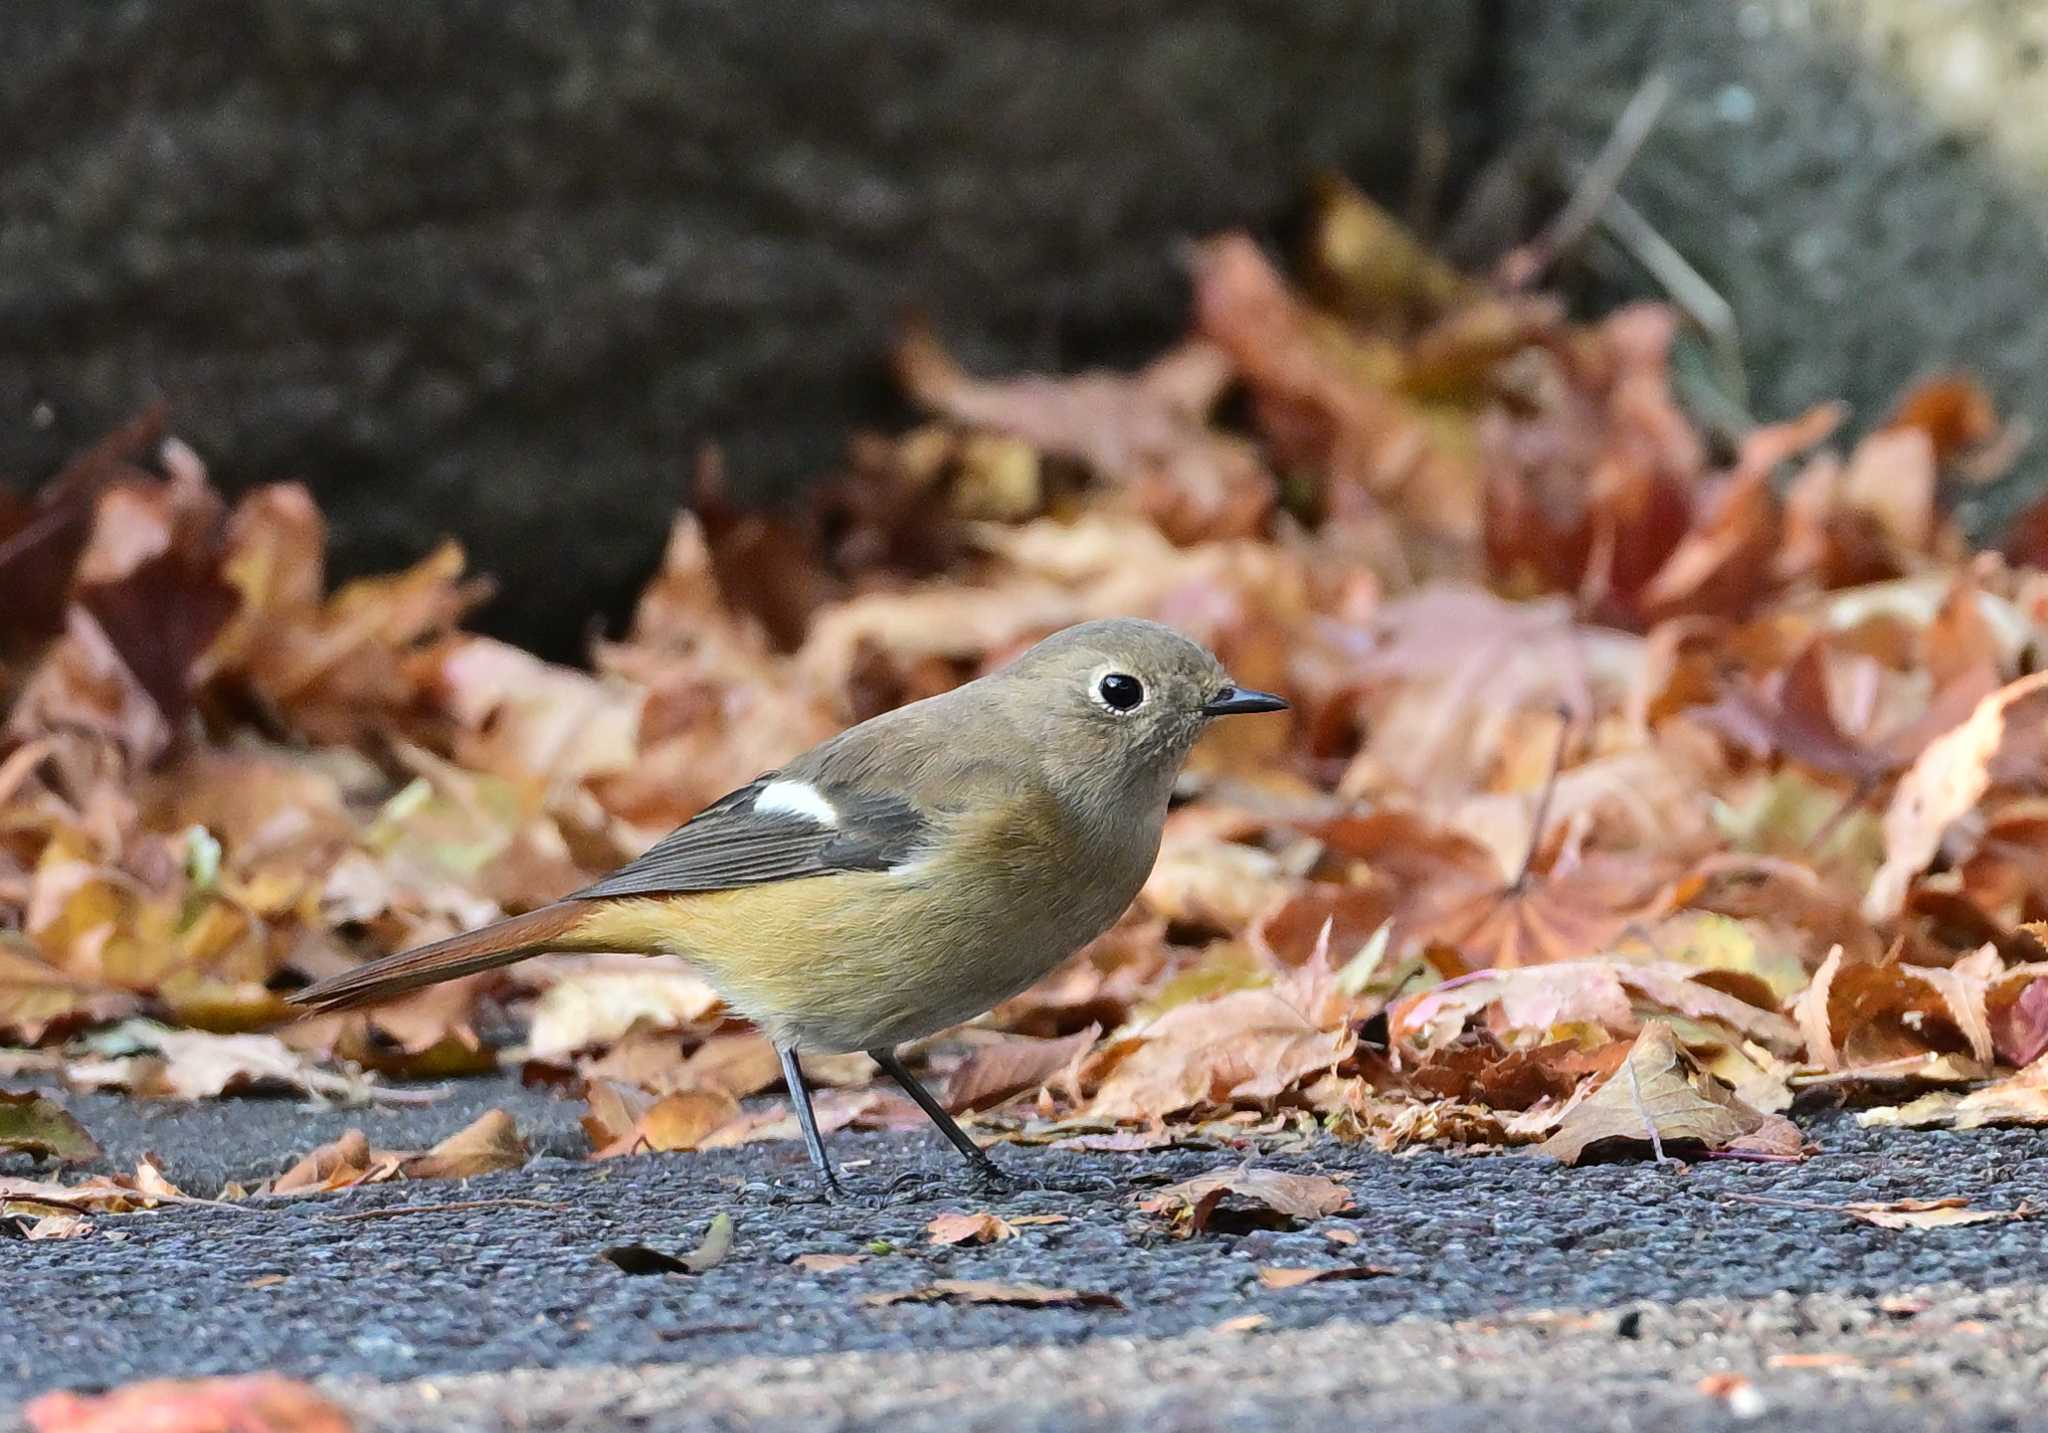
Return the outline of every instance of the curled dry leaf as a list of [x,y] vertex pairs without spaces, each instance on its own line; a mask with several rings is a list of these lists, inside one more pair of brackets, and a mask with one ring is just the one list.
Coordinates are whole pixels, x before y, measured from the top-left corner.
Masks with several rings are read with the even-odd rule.
[[2014,682],[1983,698],[1965,722],[1929,743],[1899,783],[1884,817],[1885,859],[1864,900],[1864,913],[1875,922],[1896,916],[1904,903],[1908,886],[1935,856],[1950,825],[1971,810],[1992,786],[1995,762],[2010,733],[2038,754],[2042,720],[2048,717],[2048,673],[2037,673]]
[[373,1149],[362,1129],[351,1129],[334,1141],[309,1152],[268,1186],[267,1192],[280,1195],[331,1192],[360,1185],[400,1179],[460,1179],[524,1166],[531,1153],[510,1114],[495,1108],[424,1153],[410,1154]]
[[588,1110],[581,1121],[593,1144],[593,1160],[638,1153],[687,1151],[704,1147],[713,1136],[738,1120],[742,1109],[735,1097],[719,1089],[684,1089],[654,1098],[612,1081],[592,1080],[586,1090]]
[[65,974],[7,933],[0,933],[0,1039],[34,1044],[50,1036],[65,1034],[82,1026],[118,1019],[135,1012],[141,1002],[132,992],[107,988]]
[[2016,1209],[2004,1210],[1972,1208],[1967,1198],[1950,1197],[1938,1199],[1910,1199],[1881,1203],[1853,1203],[1843,1206],[1845,1211],[1858,1220],[1889,1229],[1930,1229],[2029,1219],[2040,1211],[2023,1202]]
[[1645,1012],[1660,1012],[1718,1025],[1741,1037],[1787,1054],[1799,1048],[1799,1031],[1793,1022],[1707,984],[1698,968],[1679,964],[1608,957],[1507,970],[1483,971],[1451,981],[1396,1005],[1389,1015],[1390,1033],[1397,1042],[1417,1046],[1433,1045],[1456,1037],[1478,1012],[1495,1011],[1495,1034],[1514,1032],[1542,1036],[1556,1027],[1575,1024],[1602,1026],[1614,1035],[1634,1035]]
[[528,1046],[530,1054],[537,1059],[561,1058],[586,1049],[611,1045],[638,1030],[679,1030],[703,1021],[721,1005],[716,992],[701,977],[681,968],[637,970],[587,970],[570,975],[547,988],[534,1008]]
[[1720,1150],[1763,1127],[1766,1117],[1744,1105],[1681,1051],[1669,1025],[1662,1021],[1648,1021],[1620,1067],[1586,1097],[1575,1102],[1538,1152],[1575,1165],[1590,1147],[1608,1141],[1627,1141],[1645,1145],[1682,1142]]
[[1988,946],[1945,969],[1912,965],[1901,961],[1849,962],[1838,948],[1831,952],[1793,1008],[1811,1060],[1828,1071],[1879,1065],[1931,1049],[1926,1033],[1930,1021],[1946,1029],[1970,1057],[1983,1063],[1993,1059],[1994,1045],[1988,1014],[1989,991],[2003,965],[1995,949]]
[[946,1212],[935,1217],[925,1226],[933,1245],[985,1244],[996,1243],[1016,1237],[1018,1230],[1013,1224],[992,1213],[976,1213]]
[[93,1049],[117,1053],[105,1061],[73,1063],[69,1075],[76,1085],[98,1088],[116,1088],[155,1098],[206,1099],[232,1092],[279,1089],[297,1091],[336,1104],[367,1104],[372,1089],[366,1076],[328,1069],[275,1036],[258,1034],[224,1035],[173,1029],[148,1021],[127,1021],[93,1040]]
[[1201,1106],[1267,1102],[1312,1074],[1335,1067],[1357,1043],[1349,1027],[1322,1028],[1287,1000],[1269,990],[1240,990],[1173,1008],[1137,1032],[1110,1045],[1098,1058],[1108,1068],[1084,1109],[1092,1117],[1116,1120],[1142,1120]]
[[1113,1294],[1032,1284],[977,1280],[948,1280],[939,1280],[915,1289],[876,1293],[863,1296],[860,1302],[872,1308],[907,1303],[952,1302],[974,1304],[992,1304],[1022,1307],[1093,1307],[1120,1310],[1126,1306]]
[[1962,1094],[1945,1091],[1930,1092],[1904,1105],[1875,1108],[1859,1114],[1858,1123],[1868,1126],[1936,1127],[1970,1128],[2001,1125],[2048,1125],[2048,1062],[2038,1060],[2016,1073]]
[[351,1129],[335,1140],[306,1154],[268,1186],[271,1194],[326,1193],[361,1184],[382,1182],[396,1177],[405,1156],[372,1149],[363,1130]]
[[491,1109],[462,1130],[442,1141],[425,1153],[406,1160],[400,1170],[407,1179],[463,1179],[524,1166],[531,1153],[512,1116],[502,1109]]
[[1169,1220],[1177,1237],[1206,1233],[1223,1208],[1250,1209],[1253,1219],[1286,1222],[1313,1220],[1353,1208],[1351,1193],[1327,1176],[1294,1174],[1280,1171],[1242,1167],[1215,1171],[1138,1198],[1141,1210]]
[[18,1222],[20,1236],[29,1242],[66,1240],[90,1236],[95,1227],[92,1221],[81,1215],[66,1213],[51,1213]]
[[0,1213],[38,1215],[49,1212],[124,1214],[165,1204],[214,1203],[186,1195],[171,1182],[152,1156],[144,1155],[132,1175],[96,1175],[71,1186],[19,1178],[0,1177]]
[[863,1253],[843,1253],[814,1252],[796,1255],[789,1261],[792,1267],[809,1273],[830,1274],[841,1272],[867,1262],[870,1256]]
[[947,1107],[956,1113],[993,1107],[1019,1094],[1033,1091],[1072,1067],[1093,1046],[1101,1033],[1100,1025],[1094,1024],[1067,1037],[1046,1040],[1013,1035],[976,1047],[965,1062],[949,1078],[946,1094]]
[[616,1246],[602,1251],[601,1257],[630,1275],[667,1274],[699,1275],[716,1268],[729,1254],[734,1242],[735,1225],[730,1215],[722,1212],[714,1216],[697,1248],[681,1255],[672,1255],[641,1245]]
[[101,1156],[101,1150],[85,1127],[59,1104],[43,1094],[31,1092],[12,1093],[0,1089],[0,1153],[19,1152],[67,1163],[89,1162]]
[[1322,1282],[1362,1280],[1397,1276],[1400,1270],[1368,1263],[1318,1267],[1260,1266],[1256,1273],[1261,1287],[1271,1290],[1284,1290]]

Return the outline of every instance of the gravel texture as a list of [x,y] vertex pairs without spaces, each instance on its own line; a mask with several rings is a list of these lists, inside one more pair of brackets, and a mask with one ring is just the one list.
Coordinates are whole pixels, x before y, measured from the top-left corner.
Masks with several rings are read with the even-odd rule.
[[[383,1147],[422,1148],[497,1103],[513,1110],[541,1153],[525,1170],[458,1183],[387,1185],[253,1209],[185,1208],[100,1222],[90,1239],[6,1245],[9,1277],[0,1283],[0,1408],[50,1386],[89,1388],[141,1377],[260,1369],[395,1381],[513,1369],[672,1364],[711,1369],[738,1359],[1166,1340],[1258,1313],[1272,1330],[1509,1319],[1531,1309],[1615,1310],[1639,1301],[1767,1299],[1784,1291],[1865,1301],[1927,1283],[1978,1291],[2020,1283],[2041,1267],[2048,1224],[2030,1220],[1927,1231],[1887,1231],[1808,1204],[1964,1195],[1984,1208],[2048,1207],[2047,1135],[2030,1131],[1878,1132],[1831,1113],[1809,1121],[1823,1154],[1795,1167],[1712,1161],[1675,1169],[1637,1161],[1567,1169],[1528,1154],[1388,1156],[1331,1142],[1255,1156],[1261,1164],[1348,1177],[1358,1209],[1293,1231],[1256,1229],[1177,1240],[1134,1203],[1149,1188],[1245,1158],[1223,1147],[1119,1156],[999,1150],[1010,1167],[1053,1187],[992,1199],[972,1194],[936,1138],[844,1134],[832,1142],[852,1184],[875,1195],[907,1174],[917,1178],[876,1207],[815,1202],[797,1144],[585,1163],[574,1103],[486,1080],[428,1106],[313,1112],[285,1100],[151,1107],[106,1098],[69,1100],[120,1164],[148,1146],[188,1190],[274,1172],[287,1156],[358,1123]],[[1123,1309],[862,1304],[861,1295],[916,1288],[938,1278],[1018,1280],[1115,1294]],[[610,1245],[690,1249],[721,1210],[738,1224],[731,1257],[704,1276],[631,1277],[598,1257]],[[1068,1216],[991,1247],[933,1248],[923,1226],[942,1209]],[[1258,1265],[1384,1265],[1392,1275],[1273,1292],[1259,1287]],[[868,1252],[866,1262],[832,1275],[792,1268],[796,1254]],[[555,1205],[433,1209],[458,1201],[509,1198]],[[358,1220],[341,1216],[423,1206],[420,1212]]]

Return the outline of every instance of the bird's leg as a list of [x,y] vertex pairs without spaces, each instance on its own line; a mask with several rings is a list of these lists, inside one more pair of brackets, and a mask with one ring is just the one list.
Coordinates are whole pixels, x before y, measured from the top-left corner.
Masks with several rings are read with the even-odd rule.
[[811,1161],[827,1198],[838,1200],[844,1198],[844,1193],[832,1169],[817,1125],[810,1092],[794,1047],[778,1047],[777,1052],[794,1111]]
[[915,1078],[891,1049],[884,1047],[867,1051],[871,1059],[911,1097],[967,1161],[981,1184],[993,1190],[1006,1190],[1013,1187],[1013,1181],[959,1126],[940,1102]]

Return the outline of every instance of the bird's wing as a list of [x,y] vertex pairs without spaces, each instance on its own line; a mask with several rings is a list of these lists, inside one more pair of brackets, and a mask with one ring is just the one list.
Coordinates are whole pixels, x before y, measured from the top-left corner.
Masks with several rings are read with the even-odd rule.
[[826,780],[771,772],[725,797],[651,847],[643,856],[572,896],[571,900],[699,892],[855,870],[883,870],[912,859],[931,828],[927,816],[902,797]]

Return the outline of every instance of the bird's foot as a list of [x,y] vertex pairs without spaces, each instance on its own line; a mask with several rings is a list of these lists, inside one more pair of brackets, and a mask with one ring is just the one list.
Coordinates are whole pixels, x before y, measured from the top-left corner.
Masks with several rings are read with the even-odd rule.
[[814,1176],[801,1182],[793,1183],[751,1181],[739,1187],[738,1194],[743,1201],[751,1204],[782,1207],[835,1207],[855,1209],[877,1209],[886,1202],[881,1196],[849,1189],[836,1178],[821,1179]]

